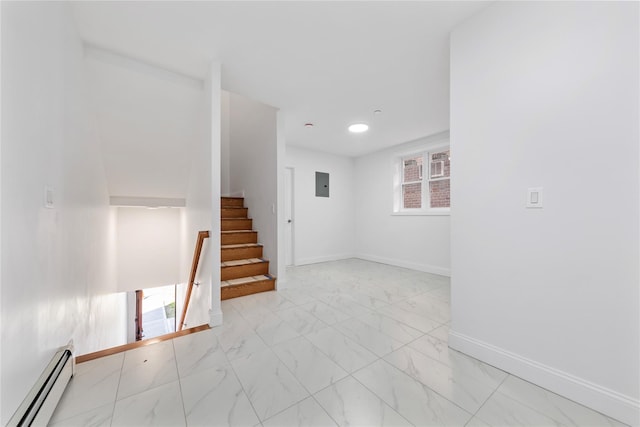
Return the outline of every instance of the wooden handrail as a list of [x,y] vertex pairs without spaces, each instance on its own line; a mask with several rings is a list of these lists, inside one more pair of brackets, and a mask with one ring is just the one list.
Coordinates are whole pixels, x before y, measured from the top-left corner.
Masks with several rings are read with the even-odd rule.
[[139,341],[143,339],[143,321],[142,317],[143,309],[144,290],[135,290],[136,306],[135,329],[136,331],[135,340]]
[[184,326],[187,311],[191,296],[192,290],[195,280],[200,257],[202,250],[204,239],[209,238],[209,231],[199,231],[195,248],[191,270],[187,290],[185,297],[185,301],[181,316],[180,322],[178,327],[178,331],[181,331]]

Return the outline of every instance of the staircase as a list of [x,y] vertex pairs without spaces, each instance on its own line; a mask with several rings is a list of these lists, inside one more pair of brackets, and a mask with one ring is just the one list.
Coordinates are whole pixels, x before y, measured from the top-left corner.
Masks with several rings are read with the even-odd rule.
[[223,300],[256,293],[274,290],[276,279],[269,274],[269,261],[263,259],[263,246],[257,243],[258,239],[257,232],[252,229],[252,219],[248,218],[248,210],[244,205],[244,199],[233,197],[221,197],[221,299]]

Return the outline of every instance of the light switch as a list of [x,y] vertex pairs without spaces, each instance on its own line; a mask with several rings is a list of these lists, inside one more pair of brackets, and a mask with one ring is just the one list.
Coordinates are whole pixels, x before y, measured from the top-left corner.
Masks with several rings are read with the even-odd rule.
[[54,208],[54,189],[48,186],[45,186],[44,193],[44,207],[47,208]]
[[536,187],[534,188],[528,188],[527,193],[527,197],[526,208],[543,208],[543,197],[542,199],[543,191],[543,187]]

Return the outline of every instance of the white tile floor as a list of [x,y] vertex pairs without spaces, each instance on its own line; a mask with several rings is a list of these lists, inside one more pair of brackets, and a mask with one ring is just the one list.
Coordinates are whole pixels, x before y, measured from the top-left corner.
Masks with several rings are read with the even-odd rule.
[[414,425],[419,426],[623,426],[614,420],[448,348],[449,282],[448,278],[354,259],[289,269],[288,289],[223,301],[224,326],[81,364],[52,419],[53,426],[231,425],[252,426]]

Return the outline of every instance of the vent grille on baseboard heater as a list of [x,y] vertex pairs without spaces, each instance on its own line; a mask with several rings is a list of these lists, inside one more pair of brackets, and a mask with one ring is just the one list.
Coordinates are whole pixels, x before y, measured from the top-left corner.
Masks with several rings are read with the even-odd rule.
[[71,344],[60,349],[54,356],[7,425],[7,427],[46,426],[54,412],[59,401],[67,385],[74,373],[75,365],[74,367],[73,347]]

